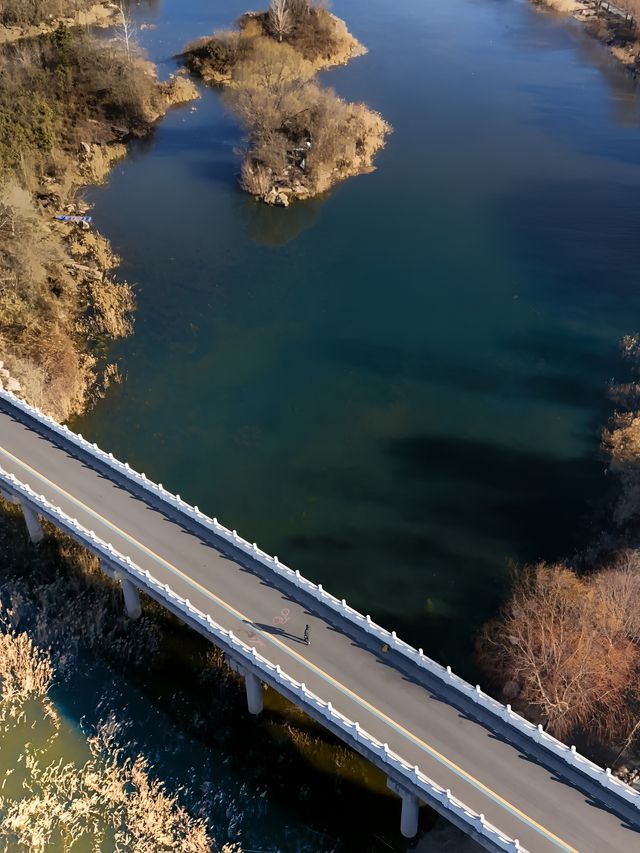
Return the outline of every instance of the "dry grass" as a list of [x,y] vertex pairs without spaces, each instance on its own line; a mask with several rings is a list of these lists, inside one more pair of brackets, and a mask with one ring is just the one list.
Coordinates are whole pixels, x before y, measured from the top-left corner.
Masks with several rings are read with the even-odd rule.
[[18,634],[10,628],[0,635],[0,696],[2,702],[26,701],[28,698],[45,696],[51,683],[53,672],[51,662],[47,656],[34,647],[32,640],[24,633]]
[[640,18],[640,0],[618,0],[614,5],[632,15],[636,20]]
[[244,159],[241,178],[243,189],[266,201],[284,203],[290,198],[307,198],[323,193],[336,183],[349,177],[371,171],[376,154],[383,148],[391,127],[381,116],[364,105],[345,102],[333,90],[323,88],[312,80],[285,86],[283,92],[280,88],[245,85],[232,89],[229,94],[229,102],[247,129],[249,140]]
[[[4,0],[0,6],[0,24],[6,26],[19,26],[36,25],[46,21],[50,16],[58,17],[69,12],[69,5],[68,0]],[[93,0],[80,0],[77,7],[90,5]]]
[[93,358],[86,354],[86,339],[114,338],[129,334],[134,303],[131,288],[108,277],[107,272],[115,263],[106,240],[79,227],[57,226],[47,223],[27,192],[13,180],[0,185],[0,357],[21,385],[25,396],[36,405],[63,421],[86,406],[90,386],[95,379]]
[[[53,678],[64,680],[76,674],[87,651],[105,655],[112,661],[149,664],[158,648],[157,629],[153,620],[154,608],[147,606],[145,615],[134,624],[124,616],[119,586],[104,577],[95,558],[69,540],[49,529],[50,536],[36,553],[23,537],[15,537],[13,521],[6,519],[0,529],[0,548],[4,569],[0,585],[0,737],[8,734],[36,712],[54,726],[48,744],[57,738],[58,717],[48,695]],[[181,850],[198,853],[214,849],[204,820],[192,818],[180,803],[183,791],[168,792],[143,756],[126,754],[118,741],[123,728],[111,717],[87,740],[91,758],[82,765],[47,759],[46,752],[26,743],[13,770],[22,775],[21,791],[0,797],[0,847],[14,851],[45,851],[54,846],[66,850],[78,843],[91,844],[91,848],[142,853]]]
[[298,7],[297,14],[291,14],[291,25],[281,42],[274,33],[270,21],[270,12],[244,14],[238,21],[238,29],[217,31],[213,36],[201,38],[187,46],[183,54],[187,67],[207,82],[226,83],[231,81],[240,65],[262,54],[269,49],[268,45],[279,47],[285,53],[290,49],[311,66],[313,72],[344,64],[356,57],[365,54],[366,50],[348,30],[344,22],[323,8],[303,1],[295,4],[289,0],[289,5]]
[[0,582],[0,609],[5,615],[5,623],[8,630],[27,632],[38,647],[47,649],[59,679],[65,679],[74,673],[82,657],[88,652],[120,665],[127,662],[135,668],[154,658],[159,646],[159,630],[154,619],[155,607],[149,604],[140,620],[132,623],[123,612],[121,588],[101,572],[97,558],[47,525],[48,538],[35,555],[21,533],[21,521],[10,517],[17,511],[7,507],[8,514],[0,526],[0,558],[3,564],[3,573]]
[[[16,797],[0,797],[0,836],[12,849],[43,853],[54,844],[67,851],[81,841],[91,842],[93,849],[104,849],[103,844],[108,843],[109,849],[139,853],[182,850],[186,853],[207,853],[214,847],[204,820],[192,818],[179,802],[180,791],[169,794],[161,780],[152,778],[152,769],[143,756],[127,757],[117,742],[119,725],[109,718],[88,741],[91,758],[81,766],[59,760],[44,764],[28,743],[19,758],[23,771],[22,794]],[[53,677],[53,666],[49,655],[35,646],[27,634],[8,629],[0,633],[0,719],[5,733],[12,723],[17,726],[22,719],[21,708],[31,698],[41,700],[46,715],[55,720],[56,714],[47,696]]]

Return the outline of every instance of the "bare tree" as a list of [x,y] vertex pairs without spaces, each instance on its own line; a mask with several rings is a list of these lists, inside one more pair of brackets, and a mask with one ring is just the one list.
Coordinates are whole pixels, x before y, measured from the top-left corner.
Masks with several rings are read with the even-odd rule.
[[615,580],[610,584],[600,575],[592,580],[580,578],[568,566],[540,564],[522,570],[516,577],[511,597],[500,616],[485,627],[478,641],[478,652],[481,663],[502,686],[514,685],[524,706],[542,719],[556,736],[564,738],[576,728],[618,742],[627,736],[635,722],[631,709],[637,692],[640,650],[634,640],[636,629],[633,619],[626,612],[629,607],[638,608],[637,583],[621,569],[616,570]]
[[118,4],[118,22],[116,26],[117,39],[124,45],[127,57],[130,61],[132,50],[135,45],[137,33],[136,26],[129,9],[122,0]]
[[269,26],[273,35],[277,37],[279,42],[282,42],[284,37],[290,34],[293,24],[292,17],[289,8],[289,0],[271,0],[269,12]]

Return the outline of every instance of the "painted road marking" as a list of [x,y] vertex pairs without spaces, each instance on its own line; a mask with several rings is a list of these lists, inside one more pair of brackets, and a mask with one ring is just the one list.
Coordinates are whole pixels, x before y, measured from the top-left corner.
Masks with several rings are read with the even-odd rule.
[[[570,853],[580,853],[577,850],[503,798],[427,743],[416,736],[381,711],[295,651],[271,635],[256,628],[262,636],[282,649],[288,655],[294,657],[344,694],[365,708],[396,731],[404,736],[492,799],[546,838]],[[253,621],[211,592],[126,532],[122,530],[10,452],[0,446],[0,452],[31,473],[38,479],[48,484],[52,489],[65,497],[150,556],[157,562],[217,603],[223,609],[237,618],[249,623],[256,627]]]

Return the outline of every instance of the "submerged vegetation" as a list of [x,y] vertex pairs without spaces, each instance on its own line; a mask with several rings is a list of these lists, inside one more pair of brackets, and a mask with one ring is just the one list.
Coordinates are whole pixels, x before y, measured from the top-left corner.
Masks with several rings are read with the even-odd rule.
[[245,128],[248,140],[241,168],[241,185],[248,192],[265,202],[287,206],[292,199],[305,199],[324,192],[339,180],[373,170],[373,161],[391,129],[381,116],[364,105],[345,102],[334,91],[320,85],[314,77],[318,70],[342,64],[365,51],[340,20],[323,8],[304,0],[272,0],[269,11],[242,15],[237,30],[220,32],[187,46],[183,56],[187,67],[207,82],[224,86],[227,103]]
[[[111,850],[147,853],[180,849],[188,853],[207,853],[213,846],[204,819],[192,817],[179,802],[178,795],[169,793],[161,780],[153,778],[151,765],[142,755],[128,756],[118,744],[119,724],[112,718],[105,720],[87,740],[88,758],[81,764],[56,760],[53,756],[60,729],[59,715],[48,697],[55,672],[50,653],[34,644],[29,636],[10,627],[11,614],[0,612],[0,744],[4,741],[4,751],[11,751],[11,736],[29,726],[30,740],[21,748],[14,765],[5,771],[0,798],[0,843],[4,849],[37,853],[56,845],[65,850],[84,840],[98,850],[106,842]],[[226,846],[226,851],[240,850]]]

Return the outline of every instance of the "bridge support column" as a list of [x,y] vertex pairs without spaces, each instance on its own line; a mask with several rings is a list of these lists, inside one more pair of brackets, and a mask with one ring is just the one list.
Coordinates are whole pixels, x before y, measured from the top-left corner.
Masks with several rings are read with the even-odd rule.
[[141,604],[138,590],[131,580],[121,575],[119,579],[122,588],[126,612],[128,617],[132,619],[136,619],[140,617],[141,613]]
[[387,786],[402,799],[400,829],[403,838],[412,838],[418,833],[419,811],[420,800],[412,793],[391,779],[387,779]]
[[244,678],[247,700],[248,710],[253,715],[258,715],[262,712],[264,703],[262,684],[260,678],[246,669],[244,666],[231,656],[227,654],[225,656],[227,663],[232,670]]
[[44,537],[44,532],[36,512],[26,501],[20,501],[27,529],[32,542],[39,543]]
[[259,715],[263,709],[263,693],[261,681],[257,676],[249,672],[245,672],[244,676],[248,708],[249,712],[253,715]]

